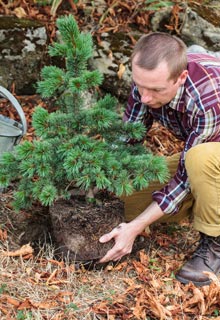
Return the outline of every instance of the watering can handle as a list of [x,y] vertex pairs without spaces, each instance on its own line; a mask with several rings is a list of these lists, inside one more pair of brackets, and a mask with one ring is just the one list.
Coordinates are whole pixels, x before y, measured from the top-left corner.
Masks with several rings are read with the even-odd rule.
[[8,90],[1,86],[0,87],[0,96],[2,96],[10,101],[17,111],[21,120],[22,124],[22,134],[25,135],[27,130],[27,124],[25,116],[23,111],[20,105],[16,99]]

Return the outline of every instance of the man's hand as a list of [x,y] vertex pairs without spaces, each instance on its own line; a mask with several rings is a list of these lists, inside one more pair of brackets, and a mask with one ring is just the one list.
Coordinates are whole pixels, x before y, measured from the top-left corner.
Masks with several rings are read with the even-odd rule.
[[129,223],[121,223],[120,225],[115,228],[109,233],[102,236],[99,240],[102,244],[103,243],[107,242],[114,238],[115,242],[115,244],[99,262],[102,263],[107,262],[111,260],[116,261],[120,259],[125,255],[131,253],[134,241],[137,235],[135,231]]
[[99,240],[102,244],[103,243],[107,242],[114,238],[115,244],[99,262],[102,263],[107,262],[111,260],[116,261],[120,259],[125,255],[131,253],[133,244],[135,239],[146,227],[152,225],[150,224],[162,217],[164,214],[156,202],[154,201],[137,217],[133,220],[128,223],[121,223],[118,227],[114,228],[111,232],[102,236]]

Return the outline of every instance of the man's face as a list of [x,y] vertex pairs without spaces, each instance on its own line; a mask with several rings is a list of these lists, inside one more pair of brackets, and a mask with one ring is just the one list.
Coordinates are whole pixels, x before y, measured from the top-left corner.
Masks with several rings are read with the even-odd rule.
[[179,87],[185,82],[188,73],[185,69],[176,81],[169,79],[170,73],[168,69],[167,63],[165,61],[160,63],[154,70],[148,70],[141,68],[135,63],[137,59],[134,57],[132,64],[132,74],[133,80],[137,86],[139,93],[141,97],[141,102],[147,105],[152,108],[159,108],[164,105],[170,102],[175,96]]

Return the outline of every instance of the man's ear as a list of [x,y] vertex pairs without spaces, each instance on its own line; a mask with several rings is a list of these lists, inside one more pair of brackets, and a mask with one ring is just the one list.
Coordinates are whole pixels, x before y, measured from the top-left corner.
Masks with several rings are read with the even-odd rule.
[[183,70],[178,79],[180,85],[183,85],[185,82],[188,75],[188,70]]

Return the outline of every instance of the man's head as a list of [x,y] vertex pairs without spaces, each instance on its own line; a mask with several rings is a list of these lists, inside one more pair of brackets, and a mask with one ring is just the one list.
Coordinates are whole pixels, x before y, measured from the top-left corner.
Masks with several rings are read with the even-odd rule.
[[175,96],[179,87],[184,83],[188,74],[187,69],[186,45],[178,38],[165,33],[157,32],[142,36],[136,44],[131,58],[132,60],[132,73],[133,79],[137,86],[143,103],[147,104],[153,108],[158,108],[172,100]]

